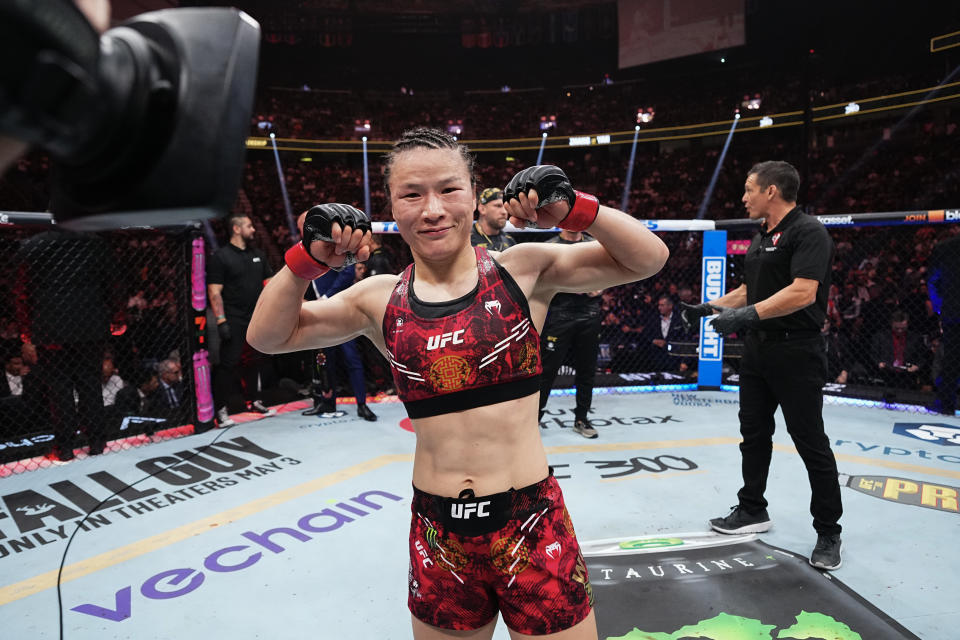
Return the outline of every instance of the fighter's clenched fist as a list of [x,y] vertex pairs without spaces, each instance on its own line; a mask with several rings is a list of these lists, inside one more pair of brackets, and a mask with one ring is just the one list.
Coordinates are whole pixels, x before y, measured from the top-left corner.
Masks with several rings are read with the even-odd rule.
[[328,269],[339,271],[349,265],[367,260],[370,254],[371,222],[363,211],[349,205],[337,203],[329,203],[314,206],[298,218],[298,226],[302,233],[302,240],[286,252],[285,259],[288,266],[297,276],[306,279],[316,279]]
[[520,171],[509,182],[504,190],[504,204],[510,216],[511,223],[518,227],[529,226],[544,228],[558,227],[572,231],[583,231],[592,224],[597,215],[599,207],[598,200],[593,196],[574,190],[568,178],[560,168],[552,165],[537,165]]

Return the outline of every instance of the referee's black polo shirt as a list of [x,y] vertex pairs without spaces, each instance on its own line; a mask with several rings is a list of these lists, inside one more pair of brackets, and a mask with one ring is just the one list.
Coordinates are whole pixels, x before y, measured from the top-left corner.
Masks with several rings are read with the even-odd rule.
[[273,272],[263,252],[255,248],[240,249],[229,242],[214,253],[207,265],[207,284],[223,284],[222,295],[225,315],[229,318],[238,321],[249,322],[259,296],[263,288],[263,281],[273,276]]
[[785,316],[760,321],[756,328],[763,331],[821,330],[825,318],[834,252],[834,243],[824,226],[814,217],[803,213],[799,207],[794,207],[773,230],[765,230],[765,224],[754,237],[745,257],[745,276],[744,281],[747,286],[747,304],[753,304],[766,299],[787,286],[797,277],[815,280],[820,283],[814,303],[802,309]]

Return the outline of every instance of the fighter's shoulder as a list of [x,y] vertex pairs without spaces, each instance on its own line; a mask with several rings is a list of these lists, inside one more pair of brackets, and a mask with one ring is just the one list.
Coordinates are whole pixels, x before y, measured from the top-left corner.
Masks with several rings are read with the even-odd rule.
[[379,274],[369,276],[361,280],[352,287],[357,293],[366,296],[370,295],[374,296],[386,294],[387,296],[395,288],[400,279],[400,275],[390,274]]
[[515,277],[520,273],[529,272],[539,273],[550,264],[558,252],[562,252],[561,246],[556,244],[550,244],[539,242],[528,242],[512,246],[499,253],[491,252],[492,256]]

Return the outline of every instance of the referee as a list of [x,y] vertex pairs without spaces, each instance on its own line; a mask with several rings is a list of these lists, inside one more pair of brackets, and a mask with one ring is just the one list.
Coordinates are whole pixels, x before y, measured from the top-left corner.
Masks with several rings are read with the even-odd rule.
[[811,512],[818,539],[809,561],[816,568],[832,570],[841,566],[841,500],[837,467],[822,421],[822,389],[826,379],[826,358],[820,330],[825,319],[834,248],[832,240],[819,220],[802,212],[796,205],[799,182],[798,170],[786,162],[770,161],[757,164],[748,172],[743,200],[749,218],[764,221],[746,253],[744,282],[737,289],[708,304],[684,305],[683,315],[688,323],[719,311],[711,326],[720,334],[745,333],[740,378],[740,420],[743,485],[738,494],[739,502],[727,516],[710,520],[711,528],[723,534],[758,533],[772,528],[764,495],[771,460],[775,410],[780,406],[789,433],[805,465],[812,491]]
[[[575,372],[576,402],[574,412],[574,431],[587,439],[598,438],[598,433],[588,419],[595,379],[602,319],[600,290],[585,294],[575,293],[556,293],[550,304],[548,314],[541,332],[541,351],[543,371],[541,376],[540,409],[541,421],[553,383],[568,354],[572,349]],[[590,236],[578,231],[562,230],[558,235],[550,239],[548,243],[572,244],[595,240]]]

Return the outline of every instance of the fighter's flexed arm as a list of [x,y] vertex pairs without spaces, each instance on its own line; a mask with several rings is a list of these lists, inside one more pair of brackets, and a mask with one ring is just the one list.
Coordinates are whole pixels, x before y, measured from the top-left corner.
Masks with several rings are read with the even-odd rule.
[[[304,303],[303,296],[311,281],[332,268],[336,269],[369,258],[370,222],[365,213],[348,205],[338,204],[316,205],[301,216],[299,222],[303,229],[303,240],[288,251],[285,258],[287,264],[265,287],[257,303],[247,334],[248,343],[263,353],[280,353],[339,344],[359,335],[368,335],[381,342],[375,331],[390,289],[396,281],[396,276],[377,276],[369,278],[328,299]],[[380,300],[378,312],[374,299]]]
[[531,276],[536,278],[529,289],[531,301],[542,301],[548,303],[555,292],[588,292],[647,278],[659,272],[669,255],[666,245],[641,222],[622,212],[599,204],[596,198],[574,190],[565,174],[554,165],[529,167],[515,176],[504,190],[505,204],[515,227],[534,222],[540,229],[558,226],[565,229],[589,232],[598,242],[567,245],[528,243],[512,247],[502,254],[501,262],[519,279],[529,282]]

